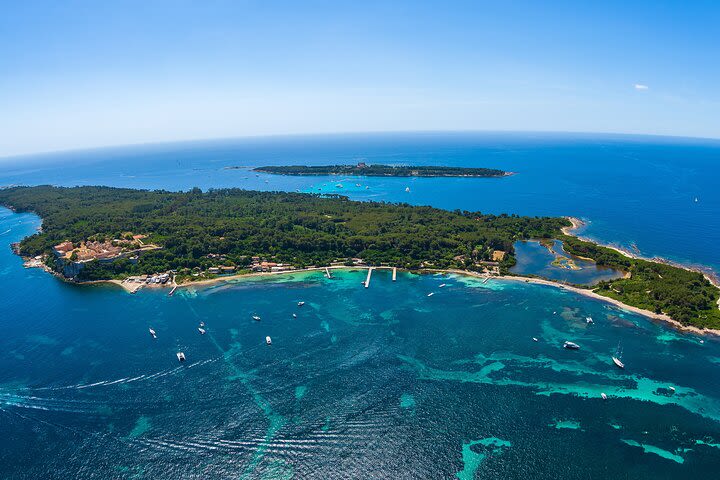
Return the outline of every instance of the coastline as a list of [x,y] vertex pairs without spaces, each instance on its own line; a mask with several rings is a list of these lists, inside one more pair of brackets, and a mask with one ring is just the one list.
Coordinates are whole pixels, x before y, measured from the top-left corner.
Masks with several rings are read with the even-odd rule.
[[[670,266],[696,272],[701,274],[715,287],[720,288],[720,279],[714,271],[694,265],[689,265],[674,261],[661,257],[647,257],[636,254],[626,249],[614,245],[602,243],[594,239],[577,234],[576,231],[587,225],[587,223],[577,217],[565,216],[565,218],[571,222],[573,226],[561,228],[562,233],[599,246],[611,249],[624,256],[633,259],[666,264]],[[720,299],[718,305],[720,309]]]
[[[658,314],[654,312],[625,304],[619,300],[601,295],[591,290],[577,287],[545,279],[512,275],[490,276],[476,272],[454,269],[422,269],[417,273],[433,273],[454,274],[484,279],[489,277],[496,281],[504,281],[549,286],[567,291],[610,304],[626,311],[659,321],[677,330],[698,335],[712,335],[720,337],[720,330],[714,329],[704,329],[689,325],[685,325],[665,314]],[[251,278],[271,277],[281,275],[299,274],[318,271],[324,271],[326,267],[312,267],[311,268],[274,272],[257,272],[225,276],[184,283],[149,287],[162,289],[170,286],[178,288],[203,287],[211,286],[216,284]],[[330,270],[345,270],[361,269],[393,270],[390,266],[371,267],[364,265],[351,267],[340,265],[327,267]],[[133,293],[121,280],[99,280],[98,281],[77,283],[80,285],[110,283],[119,286],[129,293]],[[136,290],[140,289],[145,284],[141,284]],[[408,272],[407,270],[401,269],[401,271]]]

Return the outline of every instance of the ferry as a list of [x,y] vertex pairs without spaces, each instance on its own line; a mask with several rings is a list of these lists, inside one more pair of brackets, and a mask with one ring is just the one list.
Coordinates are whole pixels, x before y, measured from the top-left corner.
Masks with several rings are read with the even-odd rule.
[[304,301],[301,301],[297,303],[298,308],[299,307],[302,307],[305,303]]
[[271,345],[272,343],[271,337],[270,336],[266,336],[266,343],[267,345]]
[[199,327],[198,330],[201,335],[204,335],[206,332],[206,330],[202,328]]
[[178,359],[180,362],[184,362],[186,359],[185,354],[182,352],[178,352],[176,355]]
[[256,321],[260,321],[261,319],[262,318],[256,315],[254,315],[253,314],[252,319]]
[[580,349],[580,346],[577,344],[573,342],[567,341],[565,341],[563,345],[564,348],[569,349],[576,350]]
[[155,339],[157,338],[156,333],[154,330],[155,329],[149,328],[149,334]]

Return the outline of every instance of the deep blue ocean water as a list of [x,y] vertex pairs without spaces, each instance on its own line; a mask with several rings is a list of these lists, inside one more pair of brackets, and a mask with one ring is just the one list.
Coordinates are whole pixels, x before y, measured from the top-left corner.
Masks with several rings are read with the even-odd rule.
[[[400,274],[394,283],[387,272],[375,272],[370,289],[360,287],[365,271],[338,272],[333,280],[311,273],[182,289],[169,298],[166,291],[144,291],[132,296],[113,286],[78,287],[62,283],[39,269],[26,269],[6,245],[36,231],[39,218],[2,209],[0,215],[0,321],[0,478],[531,478],[550,479],[715,477],[720,466],[720,341],[677,332],[640,316],[556,288],[503,281],[482,282],[462,277]],[[717,215],[720,196],[714,188],[720,143],[619,137],[411,134],[267,139],[116,149],[38,157],[0,164],[0,184],[99,184],[174,189],[229,186],[310,191],[341,191],[355,198],[390,200],[485,211],[581,216],[590,222],[586,235],[687,262],[720,265],[715,249],[720,237]],[[360,161],[490,166],[519,172],[505,179],[360,179],[272,177],[222,167],[282,163],[342,163]],[[609,357],[621,346],[626,370],[614,368]],[[564,339],[581,344],[579,352],[561,349]],[[188,361],[181,366],[174,355],[181,349]],[[207,336],[196,331],[200,320],[207,324]],[[147,334],[149,326],[158,331],[156,341]]]

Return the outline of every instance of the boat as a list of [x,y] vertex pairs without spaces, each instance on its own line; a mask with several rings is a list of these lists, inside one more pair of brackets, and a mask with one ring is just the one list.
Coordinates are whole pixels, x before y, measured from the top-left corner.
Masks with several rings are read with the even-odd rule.
[[306,303],[303,301],[299,301],[301,302],[298,302],[297,306],[300,307],[301,307]]
[[443,283],[441,284],[440,284],[438,288],[442,288],[446,286],[446,285],[447,284]]
[[408,187],[406,187],[405,192],[409,192],[408,193],[410,192],[410,188]]
[[592,318],[590,317],[586,317],[586,323],[589,324],[593,324],[594,322]]
[[337,188],[343,188],[343,185],[339,183],[334,186]]
[[155,339],[157,338],[155,330],[151,328],[149,328],[149,334]]
[[600,394],[602,395],[601,396],[603,400],[607,400],[608,397],[607,396],[604,392]]
[[206,332],[206,330],[202,328],[199,327],[198,330],[201,335],[204,335]]
[[293,318],[297,318],[297,314],[293,313],[292,316]]
[[669,386],[669,390],[673,393],[675,393],[676,390],[675,387],[671,386]]
[[201,321],[199,325],[199,327],[205,327],[205,322]]
[[256,315],[254,315],[253,314],[252,319],[256,321],[260,321],[261,319],[262,318]]
[[567,341],[565,341],[563,345],[564,348],[569,349],[576,350],[580,349],[580,346],[577,344],[573,342]]
[[364,188],[368,189],[371,187],[367,186]]
[[431,292],[426,295],[429,297],[430,297],[434,295],[434,292]]
[[622,354],[622,350],[619,342],[614,356],[612,356],[612,360],[614,364],[618,367],[622,369],[624,369],[624,364],[621,360]]
[[182,352],[177,352],[176,356],[180,362],[184,362],[186,359],[185,354]]
[[539,341],[538,338],[534,337],[531,339],[535,342],[538,342]]
[[357,183],[356,186],[357,187],[361,187],[361,184]]
[[266,343],[267,345],[271,345],[272,344],[272,340],[270,336],[266,336]]

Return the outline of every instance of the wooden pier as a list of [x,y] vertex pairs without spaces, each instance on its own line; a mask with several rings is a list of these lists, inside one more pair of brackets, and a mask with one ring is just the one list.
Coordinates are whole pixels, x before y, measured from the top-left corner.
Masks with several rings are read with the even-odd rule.
[[368,272],[368,274],[365,283],[365,288],[368,288],[370,284],[373,267],[369,267]]
[[397,268],[395,267],[393,267],[392,272],[392,280],[393,282],[396,281],[397,273]]
[[332,278],[331,272],[330,271],[328,267],[325,267],[326,276],[328,279]]

